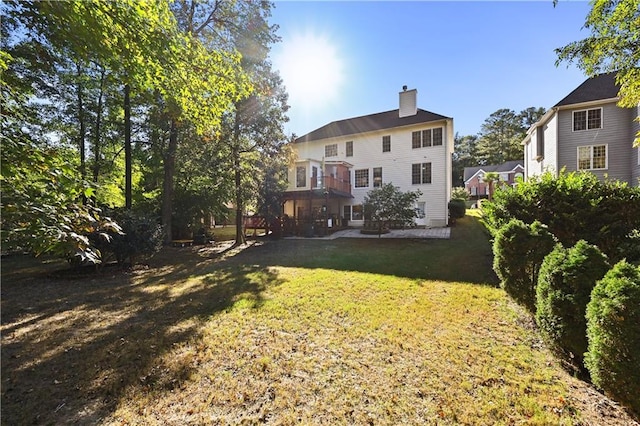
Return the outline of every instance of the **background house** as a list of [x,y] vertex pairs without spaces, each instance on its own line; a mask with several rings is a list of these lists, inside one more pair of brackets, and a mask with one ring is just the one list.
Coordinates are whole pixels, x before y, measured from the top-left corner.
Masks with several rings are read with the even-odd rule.
[[524,166],[522,160],[512,160],[499,165],[493,165],[470,167],[464,167],[464,180],[465,188],[471,197],[475,197],[482,198],[488,196],[488,185],[484,180],[485,173],[492,172],[498,173],[500,182],[493,185],[508,185],[512,186],[516,184],[518,177],[524,178]]
[[607,73],[588,79],[559,102],[528,130],[527,135],[523,142],[525,155],[525,178],[550,171],[556,174],[564,167],[568,171],[584,170],[594,173],[601,179],[616,179],[634,185],[639,185],[640,173],[640,148],[633,148],[633,141],[636,133],[640,128],[640,124],[633,119],[638,116],[639,108],[621,108],[617,106],[619,88],[615,82],[615,73]]
[[453,119],[448,117],[417,108],[417,89],[407,90],[405,86],[399,96],[399,109],[333,122],[296,139],[293,145],[298,159],[289,171],[289,185],[284,195],[284,214],[298,221],[321,220],[331,226],[337,223],[354,226],[362,226],[364,222],[362,203],[369,190],[390,182],[404,191],[419,189],[423,193],[415,206],[421,213],[416,223],[425,226],[446,226],[448,219],[448,203],[451,191],[451,156],[453,149]]

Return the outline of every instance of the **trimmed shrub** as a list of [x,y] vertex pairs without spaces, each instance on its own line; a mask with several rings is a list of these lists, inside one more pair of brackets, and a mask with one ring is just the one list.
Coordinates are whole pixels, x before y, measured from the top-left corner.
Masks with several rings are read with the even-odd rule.
[[536,322],[555,350],[562,358],[579,371],[584,372],[583,355],[587,350],[586,323],[585,312],[593,288],[598,280],[602,279],[609,268],[606,258],[597,247],[581,240],[573,247],[565,249],[561,244],[557,244],[553,251],[546,256],[540,269],[536,294]]
[[119,264],[123,264],[129,261],[132,265],[137,261],[151,257],[161,249],[164,239],[164,234],[163,227],[153,218],[128,211],[121,211],[114,214],[118,222],[122,228],[122,234],[110,233],[109,241],[99,238],[99,235],[93,235],[89,237],[95,241],[104,259],[111,257],[115,258]]
[[483,203],[483,221],[491,234],[495,235],[499,228],[515,217],[529,224],[536,220],[548,226],[549,231],[566,247],[570,247],[582,239],[597,246],[613,262],[626,258],[630,260],[640,259],[640,234],[634,231],[640,228],[640,187],[632,187],[617,181],[601,181],[593,173],[575,172],[567,173],[563,171],[556,177],[550,173],[537,177],[533,177],[515,187],[505,187],[495,193],[492,201]]
[[494,239],[493,248],[494,259],[493,268],[500,280],[503,288],[514,300],[523,305],[532,312],[535,311],[536,288],[539,269],[545,257],[553,248],[556,242],[555,238],[549,233],[543,225],[538,222],[528,225],[514,218],[498,231]]
[[466,213],[466,205],[465,200],[459,199],[451,199],[448,204],[449,214],[450,218],[455,219],[463,218]]
[[585,364],[595,385],[640,415],[640,268],[632,265],[623,260],[616,264],[594,288],[587,309],[587,323],[588,351],[585,355]]

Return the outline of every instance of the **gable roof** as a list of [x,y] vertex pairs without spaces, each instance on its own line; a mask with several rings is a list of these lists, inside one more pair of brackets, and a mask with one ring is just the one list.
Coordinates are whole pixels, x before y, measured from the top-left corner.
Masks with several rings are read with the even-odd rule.
[[586,80],[568,95],[556,104],[554,107],[557,107],[587,102],[600,100],[616,98],[620,87],[616,84],[615,80],[616,72],[610,72],[593,77]]
[[492,165],[469,167],[465,167],[463,179],[465,182],[469,180],[474,176],[480,171],[483,171],[484,173],[493,172],[501,173],[502,172],[509,172],[515,170],[519,166],[524,169],[524,164],[523,160],[513,160],[497,165]]
[[362,133],[393,128],[410,125],[445,120],[451,118],[427,111],[419,108],[416,115],[400,118],[398,109],[389,111],[373,114],[332,122],[296,139],[295,143],[307,142],[334,137],[347,136]]

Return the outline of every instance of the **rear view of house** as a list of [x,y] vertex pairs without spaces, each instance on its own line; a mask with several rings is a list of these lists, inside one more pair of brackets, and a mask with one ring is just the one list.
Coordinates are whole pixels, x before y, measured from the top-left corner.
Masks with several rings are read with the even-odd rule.
[[294,147],[297,157],[295,164],[289,171],[289,185],[284,195],[284,213],[297,221],[319,221],[330,227],[336,224],[355,226],[362,226],[364,222],[363,202],[367,192],[386,183],[391,183],[402,191],[419,190],[423,193],[415,206],[419,214],[415,224],[423,226],[446,226],[448,218],[448,203],[451,191],[451,156],[453,148],[453,118],[417,108],[417,90],[407,90],[405,86],[399,97],[399,109],[333,122],[317,129],[295,140]]
[[530,128],[523,142],[525,153],[525,176],[530,177],[550,171],[556,174],[564,167],[568,171],[587,171],[595,174],[601,179],[615,179],[636,186],[640,183],[640,148],[633,148],[633,142],[640,125],[634,118],[638,116],[640,108],[622,108],[617,106],[619,88],[615,82],[615,73],[607,73],[588,79],[554,106],[536,123]]

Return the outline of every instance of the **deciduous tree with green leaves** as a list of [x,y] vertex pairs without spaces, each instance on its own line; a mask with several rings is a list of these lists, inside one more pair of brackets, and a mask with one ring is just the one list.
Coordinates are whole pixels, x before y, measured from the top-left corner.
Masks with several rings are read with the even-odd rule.
[[[556,66],[563,62],[576,63],[589,77],[608,72],[616,72],[616,81],[620,88],[618,105],[621,107],[636,108],[640,103],[640,0],[591,0],[592,8],[585,20],[584,28],[592,32],[589,36],[582,40],[570,43],[563,47],[556,49],[558,57]],[[640,133],[637,133],[634,146],[640,146]],[[640,121],[640,116],[635,118]]]
[[406,224],[411,222],[417,215],[415,206],[418,199],[422,194],[420,190],[403,192],[391,183],[384,183],[381,187],[370,190],[364,198],[363,206],[365,217],[373,222],[378,230],[379,236],[390,222],[401,222]]

